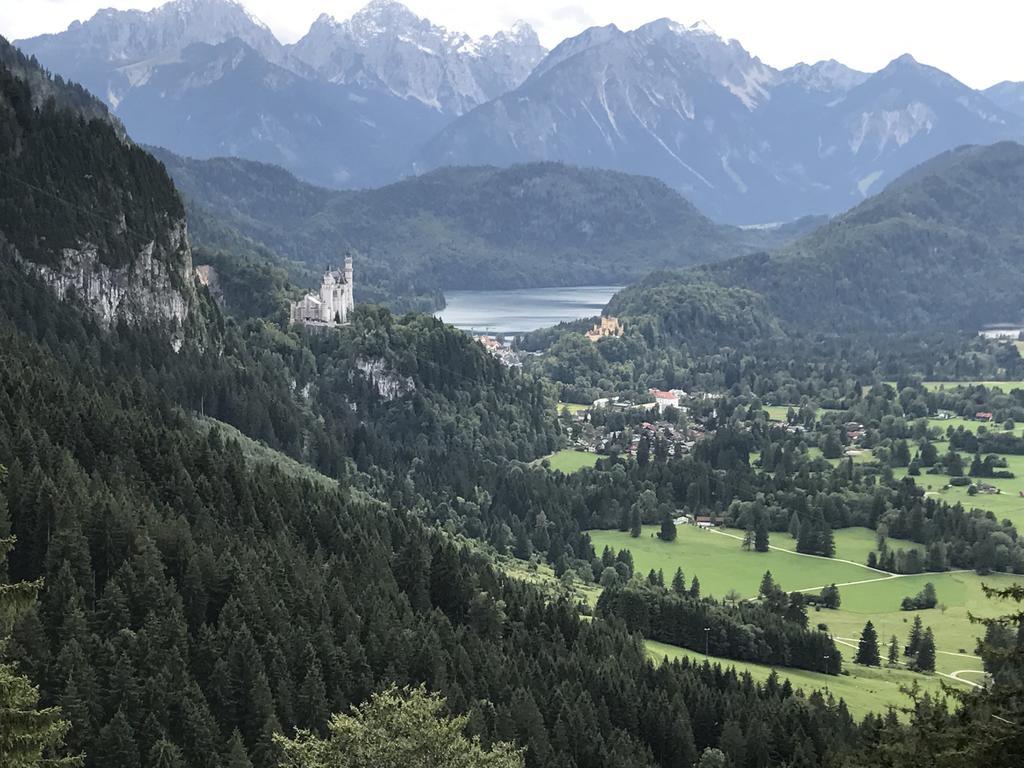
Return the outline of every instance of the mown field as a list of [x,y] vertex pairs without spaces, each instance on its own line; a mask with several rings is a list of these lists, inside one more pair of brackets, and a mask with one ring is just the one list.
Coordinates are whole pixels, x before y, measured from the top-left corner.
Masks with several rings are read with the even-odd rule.
[[[797,686],[828,687],[836,695],[847,699],[851,708],[864,712],[903,703],[900,687],[916,681],[933,691],[939,689],[939,679],[965,687],[967,683],[953,681],[950,674],[969,681],[982,681],[981,660],[973,653],[983,628],[969,620],[969,614],[981,617],[995,616],[1009,609],[983,596],[982,585],[1005,586],[1022,579],[1003,574],[982,577],[972,572],[949,572],[896,577],[861,566],[875,546],[875,533],[862,527],[835,531],[836,559],[809,557],[795,553],[795,541],[786,533],[772,533],[771,545],[778,548],[764,554],[742,550],[739,531],[706,531],[687,526],[679,528],[676,542],[666,543],[655,537],[656,527],[648,526],[637,540],[619,531],[591,531],[590,535],[598,554],[606,546],[631,550],[637,571],[644,574],[653,569],[661,569],[668,580],[680,566],[688,579],[698,576],[703,594],[721,598],[732,589],[745,598],[755,596],[764,571],[770,569],[777,583],[787,591],[815,589],[830,583],[839,584],[842,603],[839,610],[816,609],[809,614],[812,625],[823,624],[843,650],[849,676],[833,677],[789,669],[779,670]],[[905,643],[915,612],[900,611],[902,598],[916,595],[928,581],[935,586],[939,601],[938,608],[918,612],[924,625],[933,627],[937,649],[936,676],[919,675],[902,669],[867,669],[851,664],[859,635],[868,619],[876,625],[884,657],[890,637],[895,634],[901,647]],[[767,676],[769,668],[736,664],[756,675]],[[920,546],[910,542],[890,540],[889,546],[907,548]],[[683,649],[672,649],[675,654],[699,655]]]
[[954,682],[939,675],[922,675],[898,668],[868,668],[846,663],[847,674],[835,675],[788,668],[780,668],[705,655],[699,652],[654,641],[646,641],[648,654],[656,663],[666,658],[673,660],[683,658],[720,665],[724,668],[734,668],[739,672],[748,672],[755,681],[764,682],[774,670],[781,680],[788,678],[793,687],[802,690],[805,695],[816,689],[826,696],[832,695],[836,700],[843,699],[854,717],[860,719],[871,712],[885,711],[888,706],[899,707],[910,703],[902,688],[910,688],[916,682],[922,689],[937,695],[942,694],[942,682]]
[[558,470],[568,474],[587,467],[594,467],[598,458],[598,454],[567,449],[553,453],[544,457],[538,461],[548,461],[551,470]]
[[580,412],[588,410],[592,406],[575,403],[557,402],[557,411],[560,415],[565,409],[571,414],[576,414]]
[[[800,556],[777,550],[761,553],[742,551],[737,531],[725,532],[699,529],[691,526],[679,526],[676,542],[666,543],[656,537],[659,526],[645,526],[641,537],[635,539],[620,531],[591,531],[590,536],[596,552],[600,554],[606,544],[615,550],[628,549],[632,552],[636,570],[641,573],[661,569],[669,580],[678,568],[682,568],[688,580],[697,575],[704,593],[721,597],[733,589],[743,598],[756,596],[764,572],[769,569],[778,583],[787,591],[791,591],[872,578],[879,575],[859,565],[823,558]],[[779,539],[779,546],[792,541],[788,534],[772,534],[772,540]]]

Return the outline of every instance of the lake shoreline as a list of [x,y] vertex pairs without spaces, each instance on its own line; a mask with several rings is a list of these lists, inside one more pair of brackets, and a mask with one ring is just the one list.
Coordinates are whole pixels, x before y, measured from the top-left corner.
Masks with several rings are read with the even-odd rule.
[[622,290],[622,286],[591,286],[580,286],[482,291],[444,291],[446,307],[434,313],[436,317],[464,331],[480,335],[520,335],[562,323],[598,316],[615,293]]

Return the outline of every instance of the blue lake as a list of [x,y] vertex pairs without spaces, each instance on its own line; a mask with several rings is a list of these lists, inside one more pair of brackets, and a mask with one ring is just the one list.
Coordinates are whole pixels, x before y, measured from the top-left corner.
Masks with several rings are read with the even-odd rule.
[[580,286],[578,287],[543,288],[491,291],[445,291],[447,307],[436,314],[442,320],[463,330],[486,334],[520,334],[568,321],[599,315],[609,300],[622,287],[616,286]]

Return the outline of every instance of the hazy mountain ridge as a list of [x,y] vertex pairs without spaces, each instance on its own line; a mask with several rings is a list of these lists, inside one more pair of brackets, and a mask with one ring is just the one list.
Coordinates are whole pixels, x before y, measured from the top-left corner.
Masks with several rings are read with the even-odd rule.
[[[936,330],[973,332],[985,323],[1019,321],[1024,315],[1024,271],[1024,146],[1007,142],[995,145],[961,147],[917,167],[877,195],[774,254],[755,254],[681,272],[653,274],[626,294],[665,291],[664,285],[710,282],[722,286],[747,289],[763,296],[776,316],[794,328],[829,333],[868,331],[923,332]],[[635,307],[640,301],[634,296],[622,302]]]
[[555,48],[520,88],[460,118],[435,137],[418,156],[418,169],[442,165],[491,162],[501,165],[540,159],[606,167],[657,176],[681,191],[715,219],[742,223],[785,220],[809,213],[832,213],[852,206],[927,157],[965,143],[985,143],[1024,136],[1024,120],[942,72],[903,56],[875,74],[859,73],[836,62],[800,65],[781,72],[764,64],[735,41],[725,41],[703,25],[687,27],[663,19],[628,33],[612,27],[589,30]]
[[63,32],[21,42],[45,64],[101,94],[135,139],[193,157],[231,155],[280,164],[308,181],[340,189],[379,186],[445,165],[502,166],[548,161],[654,176],[678,190],[717,221],[756,225],[847,210],[925,159],[957,146],[1024,138],[1024,108],[1014,83],[979,92],[905,55],[877,73],[861,73],[832,60],[777,70],[700,22],[686,26],[664,18],[626,32],[612,25],[591,28],[546,52],[527,24],[478,39],[434,25],[393,0],[375,0],[344,22],[323,14],[298,43],[284,46],[234,0],[177,0],[150,12],[103,11]]
[[[656,179],[554,164],[532,164],[509,168],[475,167],[443,169],[375,190],[334,191],[305,184],[280,168],[237,159],[190,160],[154,148],[189,203],[285,258],[318,268],[338,261],[349,248],[358,253],[357,299],[431,308],[440,300],[440,290],[628,283],[653,270],[703,263],[788,242],[807,224],[773,230],[742,230],[713,223],[676,192]],[[231,248],[221,233],[208,231],[199,215],[192,222],[194,238],[203,246]]]

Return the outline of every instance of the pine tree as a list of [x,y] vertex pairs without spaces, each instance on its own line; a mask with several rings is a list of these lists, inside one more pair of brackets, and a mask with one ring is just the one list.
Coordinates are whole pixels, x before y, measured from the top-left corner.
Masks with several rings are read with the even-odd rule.
[[920,616],[915,615],[908,638],[907,646],[905,652],[907,656],[915,656],[918,654],[920,645],[922,638],[922,624]]
[[691,583],[689,591],[689,596],[695,599],[699,599],[701,592],[700,583],[697,577],[694,576]]
[[240,732],[235,728],[227,746],[226,755],[224,763],[225,768],[252,768],[252,764],[245,748]]
[[642,532],[642,527],[641,514],[638,506],[634,505],[631,509],[630,514],[630,536],[634,538],[639,538]]
[[661,529],[658,536],[664,541],[669,542],[675,541],[677,535],[677,531],[674,519],[671,513],[666,513],[662,519],[661,525]]
[[823,605],[826,608],[835,610],[839,608],[841,604],[841,596],[838,588],[834,583],[822,589],[820,596]]
[[788,528],[789,533],[794,540],[799,538],[801,526],[799,515],[795,510],[791,516]]
[[741,545],[741,549],[748,552],[752,550],[754,545],[754,539],[755,535],[752,527],[748,527],[745,532]]
[[686,594],[687,590],[685,579],[685,576],[681,568],[677,568],[671,584],[672,591],[676,594],[681,595]]
[[932,629],[929,627],[924,630],[921,638],[914,666],[916,670],[924,672],[935,672],[936,650]]
[[893,667],[897,666],[899,661],[899,647],[897,637],[892,634],[888,650],[888,664]]
[[[27,768],[38,765],[44,756],[61,746],[68,726],[60,717],[60,711],[55,708],[39,709],[39,693],[31,683],[0,655],[0,766],[7,768]],[[35,601],[39,582],[7,584],[0,580],[0,654],[4,653],[9,629],[15,618],[27,611]],[[14,544],[14,537],[0,539],[0,578],[6,570],[6,558]]]
[[865,625],[860,638],[857,652],[855,658],[856,663],[867,666],[880,666],[880,656],[877,633],[870,619]]
[[754,547],[757,552],[769,552],[769,534],[765,514],[758,515],[755,527]]

